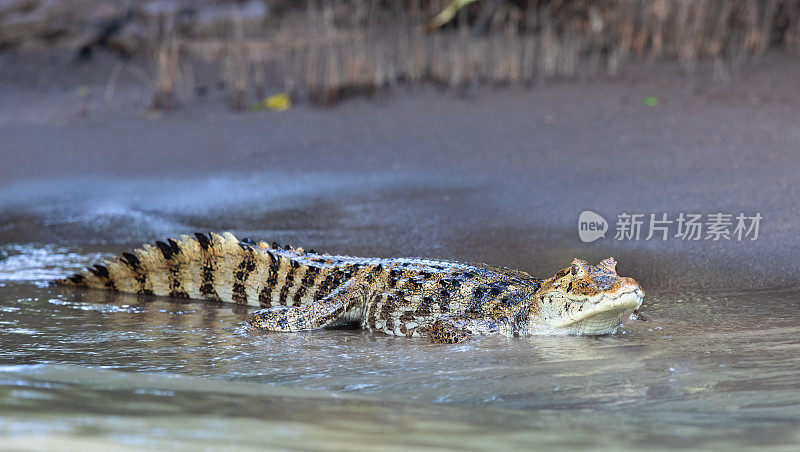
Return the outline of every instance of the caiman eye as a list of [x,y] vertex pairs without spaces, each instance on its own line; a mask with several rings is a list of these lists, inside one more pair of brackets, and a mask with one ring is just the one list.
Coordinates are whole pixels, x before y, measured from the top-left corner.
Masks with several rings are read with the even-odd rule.
[[572,277],[578,277],[580,278],[584,276],[586,272],[586,262],[575,258],[571,264],[570,273]]

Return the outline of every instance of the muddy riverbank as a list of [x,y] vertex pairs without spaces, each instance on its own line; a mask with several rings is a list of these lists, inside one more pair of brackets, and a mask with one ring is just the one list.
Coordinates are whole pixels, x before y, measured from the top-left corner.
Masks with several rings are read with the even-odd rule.
[[[798,282],[797,206],[800,92],[797,88],[800,63],[780,52],[740,67],[729,83],[715,81],[711,63],[688,75],[676,63],[633,68],[618,79],[541,84],[532,88],[483,88],[459,94],[427,86],[416,88],[399,87],[375,98],[355,98],[324,109],[300,103],[286,112],[229,112],[223,89],[187,100],[177,111],[165,114],[148,111],[149,88],[129,74],[121,76],[110,99],[106,80],[117,59],[107,55],[82,63],[60,56],[3,55],[0,82],[0,133],[3,143],[0,243],[131,243],[198,229],[226,229],[343,253],[390,255],[419,255],[508,265],[545,275],[577,256],[593,259],[614,254],[623,272],[634,273],[649,287],[683,289],[793,286]],[[762,215],[758,238],[710,240],[704,232],[697,241],[675,238],[679,213],[731,214],[731,234],[738,214]],[[606,237],[590,244],[579,241],[577,216],[586,209],[600,213],[609,223]],[[614,240],[617,219],[622,214],[644,214],[640,240]],[[672,220],[667,240],[647,239],[650,213]],[[321,241],[315,231],[336,231],[337,240]],[[310,225],[307,231],[296,231],[297,222]]]

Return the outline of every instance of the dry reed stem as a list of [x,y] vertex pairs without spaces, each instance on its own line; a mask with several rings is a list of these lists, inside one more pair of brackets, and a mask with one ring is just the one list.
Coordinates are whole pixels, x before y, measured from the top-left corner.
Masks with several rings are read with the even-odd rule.
[[[371,93],[399,82],[412,83],[428,80],[456,89],[477,83],[491,84],[530,85],[541,79],[617,74],[633,58],[649,61],[674,58],[690,71],[701,58],[713,59],[716,77],[729,79],[731,70],[746,59],[763,54],[771,44],[800,49],[800,0],[615,0],[573,1],[559,0],[479,1],[460,10],[451,24],[445,24],[433,34],[426,34],[423,25],[444,8],[451,0],[409,0],[401,3],[373,0],[308,0],[304,14],[292,29],[279,28],[280,40],[271,40],[286,90],[320,104],[330,104],[351,93]],[[262,66],[253,66],[255,58],[245,44],[240,12],[235,10],[233,36],[222,55],[224,79],[230,84],[232,108],[241,108],[252,83],[261,98],[266,77]],[[159,67],[156,99],[165,98],[174,90],[178,51],[169,40],[155,52]]]

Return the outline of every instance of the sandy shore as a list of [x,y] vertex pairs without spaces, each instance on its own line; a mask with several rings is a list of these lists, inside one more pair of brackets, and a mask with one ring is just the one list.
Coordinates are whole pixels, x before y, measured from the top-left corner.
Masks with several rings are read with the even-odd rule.
[[[84,229],[53,229],[40,209],[65,192],[101,201],[109,196],[127,199],[117,181],[134,181],[131,190],[167,197],[171,185],[223,176],[238,198],[227,211],[214,210],[214,196],[225,196],[226,185],[209,186],[205,213],[185,214],[181,225],[217,229],[278,231],[282,238],[338,252],[419,255],[491,262],[547,275],[577,255],[591,260],[613,254],[620,262],[620,273],[635,274],[644,284],[664,290],[721,289],[796,285],[800,280],[798,234],[800,123],[800,61],[786,54],[774,54],[737,69],[728,84],[713,80],[710,63],[688,75],[676,65],[662,63],[630,70],[615,80],[582,80],[544,83],[532,88],[481,88],[461,95],[430,87],[396,87],[374,98],[355,98],[326,109],[300,104],[285,112],[231,112],[225,108],[225,94],[208,77],[209,94],[185,99],[181,108],[163,115],[146,111],[151,96],[148,87],[125,70],[110,96],[107,81],[115,60],[105,55],[80,65],[67,57],[0,55],[0,132],[3,163],[0,167],[0,210],[6,218],[0,228],[0,243],[79,241]],[[667,214],[674,219],[681,212],[762,215],[758,240],[614,240],[614,223],[620,213]],[[586,245],[577,238],[577,217],[585,209],[603,214],[612,229],[605,238]],[[301,204],[269,207],[260,203],[287,181],[309,186]],[[111,232],[105,240],[125,243]],[[335,236],[307,231],[336,230]],[[90,181],[76,189],[76,180]]]

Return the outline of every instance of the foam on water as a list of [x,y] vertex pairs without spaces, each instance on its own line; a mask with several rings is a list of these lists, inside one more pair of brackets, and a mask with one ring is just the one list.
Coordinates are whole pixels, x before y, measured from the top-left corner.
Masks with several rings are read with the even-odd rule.
[[81,253],[71,252],[68,248],[51,245],[32,245],[16,245],[0,246],[0,285],[5,281],[47,281],[63,277],[67,269],[78,268],[99,262],[106,257],[110,257],[111,253]]

